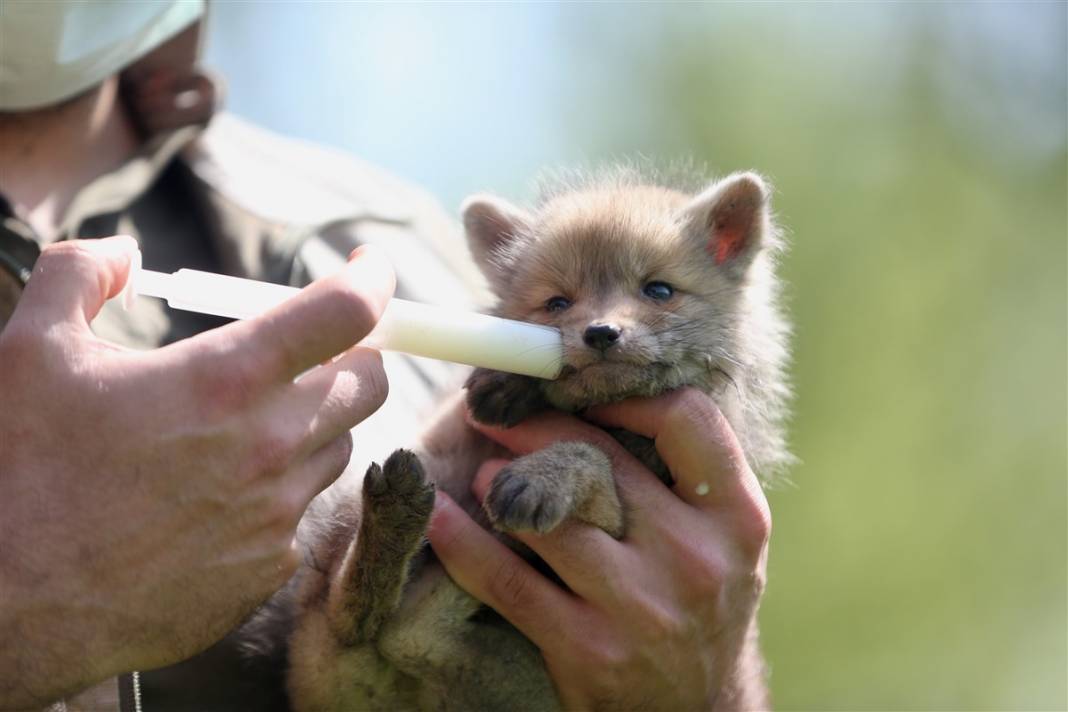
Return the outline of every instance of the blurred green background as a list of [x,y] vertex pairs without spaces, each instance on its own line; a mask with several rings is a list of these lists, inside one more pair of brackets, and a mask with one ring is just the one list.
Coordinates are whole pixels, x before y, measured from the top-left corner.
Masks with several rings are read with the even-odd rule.
[[207,60],[231,80],[231,109],[275,129],[350,149],[430,188],[452,207],[465,193],[486,188],[520,199],[539,168],[644,154],[656,158],[695,157],[719,173],[755,167],[775,183],[777,212],[794,245],[783,266],[796,330],[794,378],[798,397],[791,441],[802,462],[789,483],[770,492],[776,526],[761,628],[779,709],[1066,709],[1066,695],[1068,344],[1066,3],[946,4],[364,6],[218,3],[214,6]]

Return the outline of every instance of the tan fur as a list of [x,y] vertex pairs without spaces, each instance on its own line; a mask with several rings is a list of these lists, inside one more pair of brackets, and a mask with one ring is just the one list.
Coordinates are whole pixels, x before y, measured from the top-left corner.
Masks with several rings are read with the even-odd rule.
[[615,490],[610,460],[598,448],[584,442],[559,442],[541,451],[515,460],[496,475],[483,506],[497,529],[508,532],[523,531],[548,532],[571,516],[598,527],[618,538],[624,534],[623,510]]
[[[496,270],[504,275],[490,280],[509,285],[507,292],[500,290],[499,315],[556,326],[563,331],[567,363],[577,369],[544,389],[553,405],[570,410],[631,395],[647,395],[689,384],[711,393],[722,392],[729,383],[737,392],[720,400],[734,426],[755,470],[768,477],[792,462],[781,432],[789,393],[784,376],[788,327],[777,311],[778,284],[772,268],[782,242],[767,210],[757,210],[756,221],[761,245],[741,270],[712,268],[703,219],[687,223],[687,214],[727,186],[736,188],[726,199],[738,201],[737,183],[753,182],[766,204],[768,189],[758,176],[738,173],[696,196],[649,185],[595,185],[553,197],[513,229],[516,238],[497,245]],[[626,358],[598,369],[596,356],[581,342],[582,329],[594,319],[617,321],[629,333]],[[641,283],[652,278],[673,284],[681,293],[666,310],[641,298]],[[575,305],[560,315],[545,311],[545,301],[558,293],[571,298]]]
[[[566,370],[552,382],[476,369],[468,384],[468,406],[476,419],[510,425],[547,406],[573,411],[635,395],[652,395],[687,384],[712,394],[736,431],[755,470],[766,475],[790,463],[782,432],[788,390],[783,377],[787,329],[777,310],[774,256],[781,244],[768,209],[769,190],[759,175],[736,174],[695,195],[650,184],[624,172],[556,189],[531,212],[484,195],[465,203],[464,220],[472,250],[500,298],[496,314],[559,327],[564,338]],[[319,574],[307,576],[297,598],[296,623],[290,641],[289,687],[296,710],[419,709],[557,709],[559,705],[537,650],[517,632],[453,584],[429,550],[413,542],[407,550],[381,555],[359,544],[361,537],[382,541],[414,531],[413,519],[398,530],[377,531],[398,519],[374,514],[383,504],[369,497],[365,484],[364,511],[325,528],[317,554],[327,562]],[[459,398],[449,403],[416,452],[430,477],[480,521],[503,530],[551,530],[567,517],[577,517],[621,537],[626,525],[607,458],[590,444],[562,443],[516,460],[496,477],[482,510],[469,493],[470,478],[484,459],[505,455],[465,423]],[[671,479],[649,440],[619,430],[612,435],[665,480]],[[603,350],[584,343],[583,334],[591,324],[610,323],[620,330],[618,341]],[[675,290],[670,300],[656,301],[642,291],[650,281],[668,282]],[[398,603],[393,597],[398,572],[407,574],[411,556],[411,575]],[[556,295],[571,300],[568,308],[554,312],[545,306]]]

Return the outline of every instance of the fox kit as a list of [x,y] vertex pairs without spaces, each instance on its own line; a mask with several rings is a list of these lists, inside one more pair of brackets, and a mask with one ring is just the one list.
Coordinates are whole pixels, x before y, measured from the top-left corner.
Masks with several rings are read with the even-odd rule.
[[[466,384],[466,408],[480,422],[510,426],[547,407],[578,413],[589,406],[691,386],[710,394],[731,423],[755,471],[767,476],[790,462],[782,431],[788,391],[784,378],[787,328],[778,311],[774,262],[781,245],[769,208],[769,190],[759,175],[736,173],[694,194],[657,185],[629,171],[616,171],[551,190],[529,213],[495,197],[477,195],[464,202],[463,221],[472,252],[498,298],[496,315],[554,326],[562,331],[565,366],[554,381],[476,369]],[[618,538],[626,533],[626,516],[616,493],[608,458],[591,444],[563,442],[513,461],[499,473],[481,506],[469,494],[470,480],[481,461],[505,454],[465,423],[460,402],[446,409],[413,452],[401,450],[366,473],[361,502],[341,503],[320,546],[321,573],[302,582],[289,647],[289,692],[297,710],[410,709],[554,709],[559,706],[537,650],[516,631],[453,584],[423,542],[436,486],[445,490],[477,518],[503,532],[550,531],[570,516],[599,527]],[[649,440],[623,430],[611,433],[668,484],[673,480]]]

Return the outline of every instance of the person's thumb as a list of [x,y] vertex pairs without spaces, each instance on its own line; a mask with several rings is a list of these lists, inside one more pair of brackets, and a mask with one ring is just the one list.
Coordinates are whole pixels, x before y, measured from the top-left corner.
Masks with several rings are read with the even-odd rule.
[[45,247],[37,261],[11,321],[26,319],[47,323],[70,322],[88,326],[107,300],[117,295],[125,285],[129,275],[132,255],[139,249],[136,241],[130,236],[116,236],[97,240],[73,240],[56,243]]

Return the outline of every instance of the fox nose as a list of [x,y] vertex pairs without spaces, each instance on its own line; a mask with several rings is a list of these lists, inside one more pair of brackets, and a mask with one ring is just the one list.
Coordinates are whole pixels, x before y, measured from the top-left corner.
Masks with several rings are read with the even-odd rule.
[[596,324],[588,326],[583,335],[583,339],[586,344],[592,348],[604,351],[611,347],[620,337],[622,330],[617,326],[610,324]]

